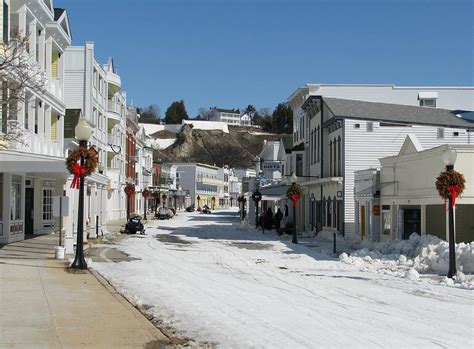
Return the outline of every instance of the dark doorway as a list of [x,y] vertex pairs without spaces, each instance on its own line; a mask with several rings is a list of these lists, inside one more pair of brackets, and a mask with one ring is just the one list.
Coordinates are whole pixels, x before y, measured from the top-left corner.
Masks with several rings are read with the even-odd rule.
[[32,235],[33,233],[34,211],[34,188],[26,188],[25,191],[25,235]]
[[415,232],[419,234],[420,236],[421,224],[421,210],[419,209],[405,209],[404,212],[404,226],[403,239],[408,239],[411,234]]

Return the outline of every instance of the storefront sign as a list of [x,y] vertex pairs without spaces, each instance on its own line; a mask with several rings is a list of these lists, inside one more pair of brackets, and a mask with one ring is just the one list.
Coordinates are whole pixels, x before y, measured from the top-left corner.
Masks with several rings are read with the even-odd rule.
[[376,216],[380,216],[380,205],[373,205],[373,215]]

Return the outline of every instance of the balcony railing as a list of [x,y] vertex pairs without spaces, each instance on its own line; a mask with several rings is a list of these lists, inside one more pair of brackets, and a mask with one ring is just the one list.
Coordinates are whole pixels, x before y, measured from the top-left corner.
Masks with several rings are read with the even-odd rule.
[[113,112],[122,116],[122,106],[118,103],[117,102],[108,100],[108,111]]

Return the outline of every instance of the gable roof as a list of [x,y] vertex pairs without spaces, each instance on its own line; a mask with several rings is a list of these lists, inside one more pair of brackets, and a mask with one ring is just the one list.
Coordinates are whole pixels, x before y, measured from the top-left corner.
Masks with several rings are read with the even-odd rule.
[[474,123],[470,122],[465,119],[459,117],[452,111],[444,109],[384,103],[343,99],[328,97],[322,97],[323,100],[336,117],[344,118],[368,120],[406,124],[415,124],[459,128],[470,129],[474,129]]
[[416,153],[421,151],[424,149],[416,136],[417,135],[409,134],[408,134],[399,152],[399,155]]

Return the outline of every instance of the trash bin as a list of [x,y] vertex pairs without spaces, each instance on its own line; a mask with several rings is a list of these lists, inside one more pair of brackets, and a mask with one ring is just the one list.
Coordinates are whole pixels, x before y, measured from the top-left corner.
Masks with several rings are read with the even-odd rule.
[[56,246],[55,249],[55,258],[58,259],[64,259],[65,253],[65,248],[62,246]]

